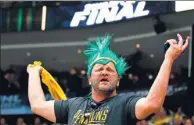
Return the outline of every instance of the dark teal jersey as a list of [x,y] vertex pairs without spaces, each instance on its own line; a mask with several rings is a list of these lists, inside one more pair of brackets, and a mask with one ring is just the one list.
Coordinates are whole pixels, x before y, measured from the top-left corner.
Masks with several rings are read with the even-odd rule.
[[64,101],[55,101],[54,107],[55,111],[56,118],[56,122],[71,125],[135,125],[137,121],[136,117],[135,116],[135,106],[136,102],[142,97],[139,97],[132,95],[128,93],[124,93],[122,94],[118,94],[115,96],[106,100],[97,103],[89,98],[90,97],[80,97],[72,98],[68,100]]

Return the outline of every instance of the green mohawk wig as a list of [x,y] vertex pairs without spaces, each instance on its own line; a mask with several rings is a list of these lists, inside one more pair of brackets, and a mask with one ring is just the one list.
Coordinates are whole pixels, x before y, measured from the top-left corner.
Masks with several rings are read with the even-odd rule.
[[97,37],[94,43],[88,42],[88,49],[84,51],[84,53],[88,58],[88,68],[87,75],[90,76],[94,65],[97,64],[106,64],[110,62],[113,62],[116,68],[117,72],[120,78],[123,75],[127,68],[127,64],[124,59],[125,58],[120,57],[120,58],[109,48],[110,42],[112,37],[108,35],[107,35],[103,37]]

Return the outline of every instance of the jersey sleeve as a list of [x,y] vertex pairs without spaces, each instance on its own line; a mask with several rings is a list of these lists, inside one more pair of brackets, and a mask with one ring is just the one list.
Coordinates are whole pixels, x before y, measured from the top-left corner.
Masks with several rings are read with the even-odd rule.
[[69,108],[68,104],[68,100],[63,101],[65,100],[61,100],[59,101],[55,101],[54,106],[55,115],[56,119],[56,123],[67,123],[68,121],[68,110],[69,112],[68,106]]
[[143,98],[139,96],[135,96],[129,95],[127,99],[126,107],[127,111],[127,116],[131,117],[131,119],[133,119],[137,120],[135,113],[135,106],[137,102],[140,98]]

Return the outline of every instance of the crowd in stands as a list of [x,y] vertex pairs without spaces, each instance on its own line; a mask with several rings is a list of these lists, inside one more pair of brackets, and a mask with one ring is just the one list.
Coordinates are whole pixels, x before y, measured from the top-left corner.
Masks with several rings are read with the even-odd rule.
[[[126,72],[124,76],[122,77],[118,91],[132,90],[137,89],[147,88],[148,89],[150,88],[155,78],[156,77],[160,67],[156,69],[151,68],[147,67],[148,68],[142,68],[141,65],[138,65],[138,61],[142,59],[142,53],[138,50],[136,53],[127,57],[127,62],[130,67]],[[75,96],[82,96],[86,94],[90,91],[90,87],[89,87],[86,73],[86,69],[84,68],[83,68],[74,67],[69,69],[69,71],[55,71],[47,69],[51,74],[57,81],[65,92],[68,93],[75,93],[74,97]],[[20,67],[12,65],[9,69],[3,71],[1,68],[1,95],[14,94],[27,94],[28,82],[28,75],[26,71],[26,66]],[[180,72],[172,72],[170,78],[170,84],[176,84],[180,83],[187,82],[187,71],[185,68],[181,68]],[[44,91],[48,92],[44,85],[43,87]]]
[[[194,125],[194,115],[190,117],[187,116],[181,109],[181,107],[179,107],[175,113],[172,111],[167,111],[163,108],[148,118],[144,120],[138,121],[136,125]],[[62,124],[52,123],[42,118],[37,116],[33,117],[35,119],[30,120],[30,121],[21,117],[22,116],[19,116],[14,119],[15,123],[14,125],[64,125],[66,124]],[[13,124],[13,120],[11,123],[11,119],[9,122],[5,117],[1,117],[0,124],[1,125],[11,125]],[[9,119],[11,118],[6,117]]]

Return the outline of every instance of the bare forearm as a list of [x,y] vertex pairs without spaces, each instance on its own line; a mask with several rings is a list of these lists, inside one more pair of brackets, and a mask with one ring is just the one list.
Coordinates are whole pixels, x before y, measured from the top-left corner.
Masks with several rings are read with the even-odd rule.
[[43,90],[42,90],[40,78],[39,73],[39,71],[34,70],[29,73],[28,94],[29,99],[31,107],[32,113],[36,114],[37,115],[41,116],[50,121],[55,122],[56,122],[56,119],[54,109],[54,101],[46,101]]
[[173,62],[171,60],[165,59],[161,67],[157,77],[156,78],[149,92],[147,97],[139,100],[136,105],[136,117],[139,119],[143,119],[145,118],[154,112],[158,110],[162,107],[166,94],[168,86],[169,78]]
[[31,72],[30,74],[29,72],[28,91],[28,95],[31,106],[33,106],[37,105],[42,102],[45,101],[45,97],[41,86],[40,77],[38,72]]
[[173,61],[169,59],[165,59],[156,78],[149,92],[147,97],[145,98],[152,104],[150,105],[154,105],[154,107],[161,107],[163,104],[166,94],[168,86],[170,74],[171,72]]

